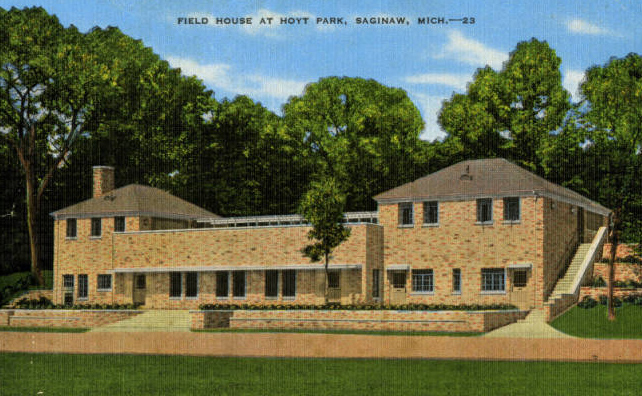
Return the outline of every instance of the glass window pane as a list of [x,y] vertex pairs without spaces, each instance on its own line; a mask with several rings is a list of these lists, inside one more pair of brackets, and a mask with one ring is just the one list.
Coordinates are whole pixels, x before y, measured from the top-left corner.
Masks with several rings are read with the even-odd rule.
[[227,271],[222,271],[220,272],[216,272],[216,296],[220,298],[223,297],[228,297],[229,293],[229,281],[228,276],[229,276]]
[[283,297],[295,297],[296,293],[296,270],[282,270],[283,287],[282,292]]
[[186,297],[197,297],[198,295],[198,276],[197,272],[188,272],[185,274],[186,278],[186,291],[185,293]]

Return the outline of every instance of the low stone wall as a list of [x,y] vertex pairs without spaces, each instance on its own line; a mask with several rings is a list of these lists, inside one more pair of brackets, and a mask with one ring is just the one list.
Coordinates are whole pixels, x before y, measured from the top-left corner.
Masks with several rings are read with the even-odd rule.
[[[635,244],[618,244],[616,252],[616,257],[621,259],[631,255],[635,255]],[[611,243],[605,243],[603,250],[603,258],[610,258],[611,250]]]
[[578,302],[577,295],[567,294],[546,303],[543,308],[545,312],[545,317],[547,322],[550,322],[565,312],[574,305]]
[[7,305],[11,307],[18,301],[23,299],[32,300],[37,300],[43,297],[53,301],[53,290],[47,289],[41,290],[30,290],[13,299]]
[[58,310],[54,309],[48,310],[4,309],[0,311],[0,326],[25,327],[74,327],[79,328],[100,326],[112,323],[135,316],[143,312],[139,310]]
[[502,311],[403,311],[381,310],[237,310],[233,311],[217,310],[210,311],[192,311],[192,328],[197,329],[218,328],[216,327],[267,329],[306,329],[394,331],[433,331],[456,332],[486,332],[516,321],[526,316],[527,311],[510,310]]
[[[580,301],[587,296],[588,296],[596,300],[598,300],[600,296],[607,296],[608,291],[608,287],[582,287],[580,293]],[[625,288],[614,288],[613,296],[617,298],[622,298],[633,294],[636,295],[642,295],[642,288],[633,289]]]
[[[614,281],[623,281],[632,280],[638,282],[642,281],[642,265],[637,264],[623,263],[616,263],[614,273],[615,277]],[[601,277],[606,281],[608,281],[608,264],[602,263],[595,263],[593,273],[594,278]]]

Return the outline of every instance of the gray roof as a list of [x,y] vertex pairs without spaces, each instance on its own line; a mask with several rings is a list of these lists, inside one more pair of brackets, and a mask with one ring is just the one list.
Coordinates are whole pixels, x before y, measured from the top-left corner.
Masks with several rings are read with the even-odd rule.
[[50,215],[57,219],[74,217],[109,216],[149,216],[182,219],[196,219],[206,217],[217,218],[220,217],[206,210],[157,188],[135,184],[131,184],[121,188],[113,190],[100,197],[90,199],[54,212]]
[[571,190],[548,181],[502,158],[463,161],[413,181],[384,192],[374,197],[377,202],[386,203],[432,199],[437,200],[463,200],[484,197],[521,196],[546,196],[583,207],[589,211],[606,215],[610,210],[591,200]]

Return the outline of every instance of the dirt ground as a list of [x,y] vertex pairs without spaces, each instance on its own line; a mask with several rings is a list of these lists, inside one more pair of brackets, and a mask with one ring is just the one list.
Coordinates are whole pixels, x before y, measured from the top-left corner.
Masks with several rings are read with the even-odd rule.
[[46,333],[0,332],[0,352],[144,354],[211,356],[320,358],[410,358],[433,359],[514,360],[584,361],[589,362],[629,362],[642,363],[642,340],[545,339],[466,337],[394,336],[296,333],[164,333],[160,332],[140,333]]

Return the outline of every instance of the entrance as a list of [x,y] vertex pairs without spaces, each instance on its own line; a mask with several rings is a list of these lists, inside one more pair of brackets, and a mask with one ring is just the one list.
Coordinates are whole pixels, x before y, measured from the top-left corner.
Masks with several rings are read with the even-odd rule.
[[390,304],[395,305],[406,304],[406,271],[390,271],[389,275],[390,277]]
[[528,285],[528,281],[530,273],[529,269],[522,268],[518,269],[512,269],[512,277],[510,299],[511,304],[515,305],[520,309],[530,309],[531,305],[529,299]]
[[133,291],[133,303],[143,305],[145,304],[146,292],[146,275],[142,274],[134,274]]

